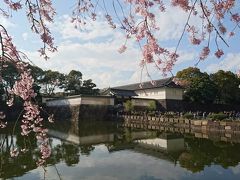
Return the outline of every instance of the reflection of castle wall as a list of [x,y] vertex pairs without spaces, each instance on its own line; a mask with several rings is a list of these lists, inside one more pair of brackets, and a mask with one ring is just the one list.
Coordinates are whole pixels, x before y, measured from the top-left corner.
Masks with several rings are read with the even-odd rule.
[[79,140],[80,145],[91,144],[91,145],[93,144],[97,144],[109,142],[113,142],[114,140],[114,134],[109,134],[105,135],[95,135],[83,137],[80,137]]
[[[139,120],[133,119],[126,119],[123,125],[124,127],[137,128],[143,128],[153,130],[159,130],[163,132],[184,133],[191,134],[196,137],[198,138],[202,138],[209,139],[216,141],[220,141],[231,142],[240,143],[240,129],[239,122],[222,122],[224,121],[218,122],[196,121],[186,120],[177,120],[183,122],[183,125],[182,125],[178,123],[174,124],[174,119],[168,119],[164,120],[167,122],[164,122],[160,120],[159,122],[154,120],[154,121],[147,122]],[[209,123],[208,127],[207,123]]]
[[113,142],[114,140],[114,134],[98,135],[86,136],[80,137],[76,135],[53,130],[49,130],[48,133],[49,135],[57,138],[66,141],[79,145],[93,144],[97,144],[109,142]]
[[152,139],[138,140],[134,141],[136,142],[141,146],[142,146],[155,149],[162,149],[168,151],[179,151],[184,150],[184,138],[169,139],[165,138],[166,139],[160,138],[156,138]]
[[[62,132],[50,129],[49,128],[48,134],[53,137],[76,144],[82,145],[91,144],[91,145],[94,144],[106,143],[113,142],[114,140],[114,133],[105,134],[101,134],[95,135],[97,134],[85,136],[80,136],[77,134],[72,134],[71,132],[65,133],[67,132]],[[156,132],[140,131],[142,132],[131,132],[131,140],[141,139],[153,137],[156,137]]]
[[138,139],[142,139],[151,137],[152,136],[156,136],[156,132],[145,131],[141,131],[139,132],[131,132],[131,136],[132,140]]

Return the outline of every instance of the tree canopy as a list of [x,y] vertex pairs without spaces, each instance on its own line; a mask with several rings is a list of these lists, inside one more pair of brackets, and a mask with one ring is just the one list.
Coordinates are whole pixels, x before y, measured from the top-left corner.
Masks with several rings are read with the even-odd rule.
[[221,70],[215,73],[209,75],[206,73],[201,72],[198,68],[194,67],[190,67],[181,71],[176,74],[176,78],[177,78],[181,81],[182,85],[185,89],[184,100],[191,102],[202,103],[206,103],[206,104],[210,103],[229,104],[235,104],[240,102],[240,87],[239,89],[240,80],[237,75],[229,71],[225,71]]
[[82,80],[82,73],[79,71],[73,70],[69,72],[69,74],[65,76],[66,81],[65,82],[65,87],[64,91],[71,95],[83,94],[84,95],[95,95],[99,94],[99,89],[96,88],[96,83],[95,85],[92,81],[92,79],[84,80]]
[[215,100],[217,88],[216,88],[214,83],[211,81],[209,75],[206,73],[202,73],[198,68],[194,68],[190,67],[188,68],[178,72],[176,76],[176,77],[181,79],[185,81],[186,82],[185,87],[186,89],[184,95],[184,99],[190,101],[190,102],[207,103],[211,103]]
[[237,75],[229,71],[227,71],[219,70],[219,71],[215,73],[210,75],[211,80],[215,83],[216,87],[217,87],[216,100],[217,103],[228,104],[236,104],[240,102],[240,89],[239,84],[240,86],[240,80],[237,76]]

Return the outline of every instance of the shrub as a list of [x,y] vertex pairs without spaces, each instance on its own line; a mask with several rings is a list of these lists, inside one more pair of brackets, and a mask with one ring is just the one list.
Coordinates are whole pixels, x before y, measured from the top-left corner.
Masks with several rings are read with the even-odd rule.
[[228,115],[223,113],[216,113],[212,114],[207,116],[207,117],[213,120],[223,120],[228,118]]
[[157,107],[156,102],[153,100],[149,102],[148,106],[148,110],[151,111],[156,111]]
[[134,110],[134,107],[131,100],[129,100],[124,103],[124,107],[125,111],[130,112]]
[[189,119],[193,119],[194,118],[193,114],[189,113],[185,113],[183,116],[183,118]]

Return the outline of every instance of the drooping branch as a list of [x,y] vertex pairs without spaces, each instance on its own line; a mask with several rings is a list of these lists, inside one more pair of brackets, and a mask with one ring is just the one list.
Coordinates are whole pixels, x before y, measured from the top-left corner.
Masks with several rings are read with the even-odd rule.
[[200,3],[202,11],[204,15],[207,20],[210,27],[213,27],[216,32],[218,36],[224,43],[227,47],[229,47],[228,43],[226,41],[222,36],[218,30],[215,26],[209,19],[207,15],[203,6],[202,0],[200,0]]

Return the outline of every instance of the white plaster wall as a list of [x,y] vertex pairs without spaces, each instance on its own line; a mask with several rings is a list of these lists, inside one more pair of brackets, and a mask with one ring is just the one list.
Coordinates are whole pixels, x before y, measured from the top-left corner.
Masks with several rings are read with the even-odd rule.
[[75,97],[77,98],[61,99],[57,100],[53,100],[47,101],[46,105],[49,107],[54,106],[64,106],[71,105],[71,106],[83,104],[86,105],[114,105],[114,98],[95,97]]
[[143,90],[138,90],[134,92],[139,95],[135,98],[155,99],[160,100],[169,99],[178,100],[182,100],[183,98],[183,89],[173,88],[169,88],[165,87],[167,88],[158,88]]
[[82,97],[82,101],[81,104],[90,105],[114,105],[114,99],[112,98],[108,98],[100,97],[102,98],[98,97],[97,98],[95,97]]
[[154,99],[166,99],[166,95],[165,88],[156,88],[152,89],[140,90],[134,91],[139,95],[135,98],[139,98]]
[[79,98],[64,99],[54,100],[47,101],[46,105],[49,107],[54,106],[60,106],[75,105],[80,105],[81,103],[81,97],[77,97]]

